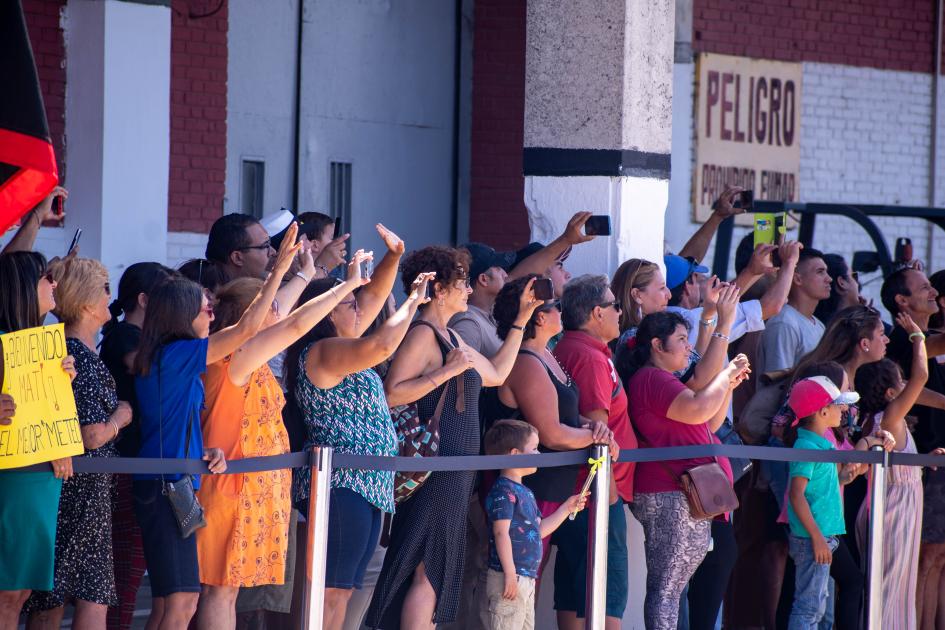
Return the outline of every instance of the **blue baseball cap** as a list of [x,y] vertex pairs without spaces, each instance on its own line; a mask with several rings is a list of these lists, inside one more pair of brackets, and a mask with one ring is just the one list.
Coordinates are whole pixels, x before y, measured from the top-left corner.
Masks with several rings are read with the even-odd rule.
[[666,270],[666,285],[668,289],[672,290],[681,285],[694,273],[708,274],[710,270],[706,267],[698,264],[695,260],[671,254],[664,255],[664,263]]

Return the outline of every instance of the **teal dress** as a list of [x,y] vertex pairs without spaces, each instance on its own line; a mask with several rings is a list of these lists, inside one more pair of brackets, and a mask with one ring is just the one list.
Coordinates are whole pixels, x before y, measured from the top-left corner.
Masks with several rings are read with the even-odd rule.
[[58,509],[63,481],[55,478],[52,472],[29,472],[18,470],[0,470],[0,533],[0,591],[21,590],[53,590],[54,557]]

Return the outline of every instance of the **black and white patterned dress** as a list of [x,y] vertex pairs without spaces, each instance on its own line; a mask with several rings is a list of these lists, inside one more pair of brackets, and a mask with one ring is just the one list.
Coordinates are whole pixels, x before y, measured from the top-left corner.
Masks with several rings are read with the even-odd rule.
[[[24,610],[46,610],[57,607],[74,598],[105,605],[117,605],[117,601],[113,568],[111,496],[113,475],[101,473],[82,473],[64,482],[59,506],[55,556],[54,587],[53,592],[33,592]],[[108,422],[118,403],[115,381],[98,355],[76,338],[67,338],[67,352],[74,357],[77,376],[72,384],[80,425],[85,426]],[[83,457],[114,457],[119,454],[112,439],[99,448],[86,451]]]
[[[416,567],[423,561],[426,575],[437,596],[434,620],[437,624],[456,621],[464,568],[468,503],[475,481],[475,471],[433,472],[425,483],[405,502],[397,506],[391,533],[391,540],[368,613],[367,627],[397,630],[400,626],[400,616],[404,598],[411,584]],[[482,381],[477,371],[470,369],[424,396],[417,404],[421,418],[431,418],[444,387],[449,388],[440,420],[440,440],[438,452],[442,456],[478,455],[480,446],[480,426],[478,404]],[[463,380],[465,410],[461,413],[456,411],[457,379]],[[450,348],[439,342],[444,361]]]

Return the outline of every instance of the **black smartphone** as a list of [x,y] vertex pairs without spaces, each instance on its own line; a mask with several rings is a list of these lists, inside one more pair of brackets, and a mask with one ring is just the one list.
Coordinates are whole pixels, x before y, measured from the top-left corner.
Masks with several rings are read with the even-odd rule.
[[80,239],[82,235],[82,228],[77,228],[70,245],[67,251],[66,255],[70,255],[75,248],[76,248],[79,243]]
[[333,240],[339,238],[342,234],[342,221],[340,217],[336,218],[334,223]]
[[786,214],[782,212],[783,213],[777,213],[774,220],[775,240],[774,244],[779,246],[783,244],[786,233]]
[[554,299],[554,287],[550,278],[537,278],[533,285],[534,294],[536,299],[545,300],[550,300]]
[[431,278],[427,283],[426,288],[426,292],[425,296],[427,299],[432,300],[435,298],[435,290],[434,288],[435,278]]
[[584,226],[586,236],[587,235],[591,235],[608,236],[612,234],[611,225],[611,220],[609,215],[592,215],[586,222]]
[[745,190],[734,196],[732,204],[733,208],[744,209],[749,211],[753,209],[753,190]]

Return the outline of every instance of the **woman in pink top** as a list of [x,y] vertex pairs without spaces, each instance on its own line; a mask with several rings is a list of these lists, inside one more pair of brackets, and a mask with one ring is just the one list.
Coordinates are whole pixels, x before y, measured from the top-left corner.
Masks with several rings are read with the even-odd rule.
[[[732,390],[748,376],[750,370],[745,355],[738,355],[701,389],[691,390],[673,374],[688,365],[691,349],[687,320],[674,312],[660,312],[645,316],[637,332],[635,347],[619,368],[627,384],[631,420],[641,445],[647,447],[662,447],[700,445],[719,442],[714,433],[725,417]],[[631,511],[644,528],[647,571],[647,590],[644,608],[644,618],[647,629],[676,629],[680,595],[708,551],[711,527],[710,520],[696,520],[691,517],[687,500],[679,485],[679,476],[692,467],[711,462],[712,458],[693,459],[638,464],[634,480],[635,491]],[[731,469],[727,458],[718,458],[718,462],[731,480]]]

